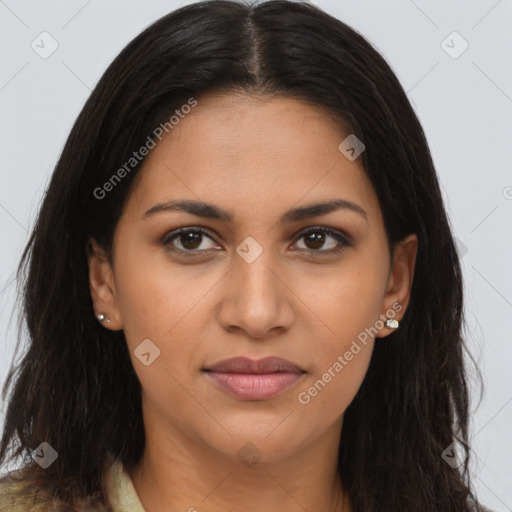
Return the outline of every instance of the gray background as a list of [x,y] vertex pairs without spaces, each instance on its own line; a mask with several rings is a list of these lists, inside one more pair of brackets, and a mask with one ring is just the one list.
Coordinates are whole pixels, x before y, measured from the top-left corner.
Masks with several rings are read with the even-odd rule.
[[[449,1],[423,0],[367,1],[321,0],[313,2],[365,35],[381,51],[399,77],[425,129],[441,181],[451,222],[458,240],[464,270],[468,344],[484,375],[485,393],[478,409],[478,395],[473,387],[472,442],[476,454],[472,466],[473,480],[482,501],[496,511],[512,511],[512,397],[510,320],[512,316],[511,230],[512,212],[512,175],[509,155],[512,131],[512,0]],[[16,324],[14,271],[39,206],[41,197],[73,122],[92,89],[111,60],[142,29],[158,17],[188,2],[153,0],[146,1],[92,0],[44,1],[0,0],[0,159],[0,244],[0,379],[3,383],[13,354]],[[31,47],[32,41],[42,46],[39,35],[46,30],[58,44],[57,50],[45,60]],[[456,30],[470,46],[460,55],[464,42],[449,34]],[[44,49],[52,48],[46,35]]]

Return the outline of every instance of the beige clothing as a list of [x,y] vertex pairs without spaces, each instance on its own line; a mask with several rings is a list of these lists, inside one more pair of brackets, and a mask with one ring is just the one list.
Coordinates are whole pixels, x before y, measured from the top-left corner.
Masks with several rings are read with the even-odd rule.
[[[19,471],[14,471],[0,477],[0,512],[56,512],[68,510],[63,503],[55,500],[46,492],[40,490],[25,476]],[[116,461],[110,467],[106,481],[109,499],[114,512],[145,512],[129,476],[120,462]],[[101,512],[106,510],[96,499],[86,500],[78,511],[83,512]]]

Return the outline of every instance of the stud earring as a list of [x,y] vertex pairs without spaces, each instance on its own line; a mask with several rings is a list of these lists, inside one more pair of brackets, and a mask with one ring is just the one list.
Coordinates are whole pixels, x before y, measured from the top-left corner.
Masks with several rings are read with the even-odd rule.
[[387,327],[395,329],[399,327],[399,323],[397,320],[393,319],[387,319],[386,321],[386,325]]
[[108,323],[110,322],[110,318],[109,320],[104,313],[101,313],[97,315],[97,320],[98,318],[99,322],[104,322],[106,320],[107,324]]

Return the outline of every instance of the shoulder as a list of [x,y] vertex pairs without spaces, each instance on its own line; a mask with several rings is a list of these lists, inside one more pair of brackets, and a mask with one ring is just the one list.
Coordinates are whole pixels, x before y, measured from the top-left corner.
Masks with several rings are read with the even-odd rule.
[[52,501],[50,493],[44,490],[36,478],[28,471],[24,470],[16,470],[0,476],[0,510],[7,512],[20,512],[24,511],[31,512],[35,512],[52,510],[48,508]]
[[83,502],[78,507],[73,507],[61,500],[56,499],[50,491],[42,483],[40,478],[28,468],[22,468],[0,476],[0,512],[103,512],[105,509],[94,499],[89,499]]

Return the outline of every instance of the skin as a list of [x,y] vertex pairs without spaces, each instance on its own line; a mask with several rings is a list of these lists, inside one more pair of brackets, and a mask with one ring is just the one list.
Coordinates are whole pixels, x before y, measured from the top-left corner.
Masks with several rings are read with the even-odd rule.
[[[91,293],[96,313],[105,313],[110,320],[104,328],[124,331],[134,367],[141,383],[146,442],[143,459],[130,475],[144,508],[153,512],[173,510],[218,512],[295,511],[312,510],[349,512],[351,508],[337,473],[337,456],[344,412],[357,393],[367,370],[374,343],[387,343],[371,336],[358,353],[305,405],[298,400],[298,394],[309,389],[349,348],[358,335],[384,317],[398,303],[402,308],[393,318],[400,320],[407,309],[414,272],[418,238],[413,233],[396,246],[391,265],[380,205],[358,159],[350,162],[337,148],[348,133],[323,111],[294,99],[279,97],[258,98],[239,94],[209,95],[198,98],[198,104],[148,155],[134,185],[115,233],[113,265],[93,239],[88,256]],[[243,355],[257,359],[274,354],[299,364],[306,372],[296,386],[269,400],[242,400],[217,389],[200,370],[222,359]],[[232,213],[232,222],[199,217],[182,211],[159,212],[143,220],[144,213],[154,205],[175,199],[202,200]],[[336,198],[354,202],[366,211],[368,219],[347,208],[281,225],[277,221],[289,209]],[[328,226],[354,241],[336,254],[326,252],[340,243],[328,233],[323,245],[299,234],[307,228]],[[159,242],[166,234],[181,227],[202,227],[211,233],[191,245],[178,236],[165,247]],[[235,250],[248,235],[254,238],[264,250],[256,260],[248,264]],[[151,339],[161,354],[147,367],[133,353],[144,339]],[[250,467],[239,460],[237,452],[250,441],[261,458]],[[172,253],[171,248],[200,252],[195,258]],[[394,330],[380,324],[376,338],[384,338]]]

